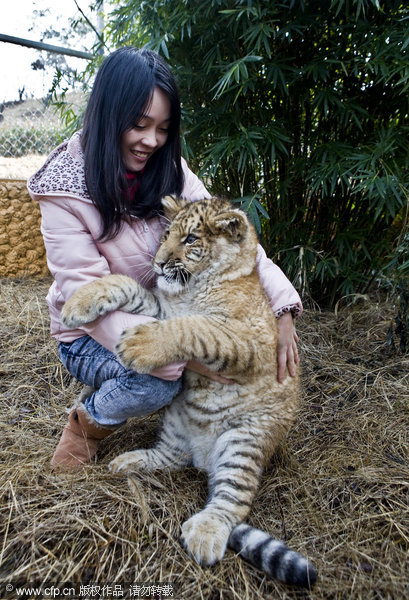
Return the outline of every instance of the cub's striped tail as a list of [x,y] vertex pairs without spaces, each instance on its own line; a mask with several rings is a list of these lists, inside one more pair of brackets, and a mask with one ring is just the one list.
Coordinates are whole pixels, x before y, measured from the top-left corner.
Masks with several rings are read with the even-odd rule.
[[233,529],[229,537],[228,546],[235,551],[242,557],[258,568],[275,578],[286,584],[290,584],[310,588],[315,582],[317,578],[316,570],[308,560],[296,552],[291,550],[281,541],[275,539],[266,533],[245,523],[242,523]]

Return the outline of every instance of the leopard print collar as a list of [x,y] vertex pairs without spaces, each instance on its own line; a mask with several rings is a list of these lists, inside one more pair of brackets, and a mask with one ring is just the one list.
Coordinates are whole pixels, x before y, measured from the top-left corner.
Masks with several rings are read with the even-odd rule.
[[32,176],[28,180],[28,188],[31,193],[35,195],[45,196],[50,195],[67,195],[82,199],[89,202],[91,201],[85,181],[84,164],[84,155],[81,146],[81,132],[79,131],[73,135],[71,139],[62,143],[50,154],[42,167]]

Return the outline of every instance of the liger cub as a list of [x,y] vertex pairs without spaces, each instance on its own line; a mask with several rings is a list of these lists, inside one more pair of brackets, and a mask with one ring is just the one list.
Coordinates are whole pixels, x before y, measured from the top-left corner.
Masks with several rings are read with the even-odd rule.
[[228,545],[255,565],[283,582],[306,586],[312,585],[317,577],[314,568],[303,556],[288,549],[285,544],[244,523],[258,488],[263,468],[289,429],[296,415],[299,392],[299,378],[287,376],[283,383],[277,383],[277,329],[276,320],[260,283],[256,269],[257,236],[245,213],[225,200],[216,198],[193,202],[167,196],[161,201],[168,223],[153,261],[153,269],[157,276],[157,287],[149,291],[128,276],[110,275],[82,287],[66,303],[63,310],[63,322],[70,327],[77,327],[113,310],[142,313],[158,320],[123,331],[116,352],[123,365],[140,373],[149,373],[154,369],[174,362],[196,359],[214,371],[228,374],[235,382],[226,386],[185,369],[183,391],[164,412],[163,423],[156,445],[150,449],[139,449],[119,455],[109,465],[111,471],[173,469],[191,465],[208,472],[209,494],[205,507],[182,525],[182,541],[189,554],[201,565],[211,565],[222,558]]

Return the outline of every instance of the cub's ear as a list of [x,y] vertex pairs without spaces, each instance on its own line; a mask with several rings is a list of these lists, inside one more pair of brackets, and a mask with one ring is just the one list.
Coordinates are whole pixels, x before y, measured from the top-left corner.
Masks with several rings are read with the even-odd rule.
[[164,211],[165,216],[171,221],[173,220],[178,212],[188,204],[188,201],[182,198],[171,196],[169,195],[162,198],[161,201]]
[[231,241],[239,242],[246,236],[249,226],[248,220],[244,213],[234,210],[223,212],[215,216],[210,227],[216,232],[229,236],[233,240]]

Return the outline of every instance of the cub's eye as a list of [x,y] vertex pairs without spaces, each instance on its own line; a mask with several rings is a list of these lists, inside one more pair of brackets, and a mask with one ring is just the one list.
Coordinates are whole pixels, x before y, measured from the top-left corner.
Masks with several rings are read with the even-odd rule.
[[194,234],[190,233],[185,239],[183,242],[183,244],[190,245],[192,244],[198,239]]

